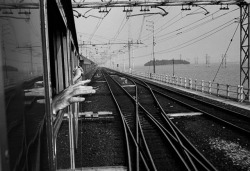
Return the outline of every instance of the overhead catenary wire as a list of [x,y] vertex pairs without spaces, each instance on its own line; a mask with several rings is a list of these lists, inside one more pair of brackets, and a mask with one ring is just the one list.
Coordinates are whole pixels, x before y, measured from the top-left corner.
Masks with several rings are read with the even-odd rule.
[[[240,8],[237,8],[233,10],[213,18],[207,21],[205,21],[197,25],[194,25],[195,24],[205,19],[206,18],[211,16],[218,12],[219,10],[209,16],[207,16],[194,22],[182,27],[175,30],[171,32],[164,34],[167,35],[168,35],[172,33],[178,32],[176,36],[176,34],[168,37],[167,38],[163,38],[157,41],[160,42],[161,40],[165,40],[169,38],[179,36],[179,34],[182,34],[193,30],[199,28],[199,27],[209,23],[210,22],[215,21],[215,20],[220,18],[239,9]],[[156,36],[159,37],[164,37],[164,35],[159,35],[161,36]],[[193,25],[195,26],[193,26],[190,28],[188,28],[189,26]],[[183,31],[180,31],[184,29],[186,28],[187,28],[187,29]]]
[[[163,25],[154,31],[157,31],[155,33],[156,35],[161,32],[167,28],[171,26],[177,22],[185,18],[186,17],[188,16],[186,14],[183,18],[182,14],[183,12],[182,11],[174,17],[168,22]],[[171,24],[166,26],[167,27],[162,27],[167,24],[174,19],[180,15],[182,17],[176,21],[175,22]],[[200,9],[198,9],[194,10],[194,11],[189,13],[189,14],[195,12],[199,10]]]
[[[191,41],[188,41],[180,45],[178,45],[174,47],[165,50],[162,50],[162,51],[157,51],[155,52],[156,54],[165,54],[166,53],[172,52],[186,47],[189,46],[202,40],[209,37],[219,32],[220,31],[235,23],[235,22],[232,22],[232,20],[223,24],[224,24],[212,30],[210,30],[209,32],[204,33],[203,35],[199,36],[194,39],[198,39],[198,40],[195,41],[191,43],[188,44],[187,43]],[[137,56],[135,58],[141,58],[141,57],[145,57],[151,55],[151,53],[150,54],[146,54],[146,55],[140,55],[140,56]],[[208,34],[207,36],[204,37],[201,37],[202,36]],[[181,45],[187,44],[187,45],[184,46],[181,46]],[[221,26],[226,25],[224,27]],[[221,29],[220,27],[222,27]],[[219,30],[218,28],[220,28]],[[216,29],[218,29],[217,31]],[[212,31],[214,31],[213,33]],[[211,34],[210,32],[212,32]],[[208,33],[210,33],[209,35]],[[200,39],[198,39],[199,37]],[[194,40],[193,38],[192,40]],[[200,37],[201,37],[201,38]]]
[[[169,32],[162,35],[155,36],[157,37],[161,37],[166,36],[173,33],[178,32],[186,28],[187,28],[192,25],[201,21],[201,20],[205,20],[203,19],[210,17],[212,15],[213,15],[219,11],[219,10],[210,15],[208,15],[204,17],[203,18],[193,22],[194,23],[189,23],[188,25],[184,26],[181,27]],[[207,22],[206,20],[205,22]]]
[[[168,35],[172,33],[179,32],[184,29],[189,27],[203,20],[204,20],[209,17],[214,17],[208,22],[214,21],[219,18],[231,13],[239,9],[240,8],[236,8],[236,9],[230,11],[226,13],[223,13],[223,14],[216,17],[213,16],[221,10],[218,10],[215,12],[209,15],[207,15],[204,17],[187,25],[174,30],[175,31],[171,31],[167,33],[165,33],[162,35],[158,35],[159,33],[167,28],[168,28],[173,25],[175,24],[186,17],[188,14],[186,15],[185,16],[180,18],[172,23],[169,22],[171,21],[181,14],[183,12],[181,12],[169,21],[168,23],[170,23],[170,24],[163,28],[162,27],[162,26],[156,29],[157,30],[161,29],[161,30],[155,33],[156,37],[156,40],[159,36],[161,39],[156,42],[158,43],[167,39],[168,38],[163,38],[163,37]],[[196,29],[196,26],[193,26],[193,28],[190,28],[189,32],[190,31],[193,29]],[[200,9],[198,9],[194,11],[190,13],[188,13],[190,14],[198,10]],[[172,37],[178,36],[180,35],[172,35]],[[203,21],[203,25],[208,23],[204,22]],[[150,38],[150,36],[149,34],[148,37],[145,38]],[[199,28],[202,25],[198,25]],[[143,41],[147,40],[148,39],[144,39]],[[188,32],[188,30],[184,31],[186,32]],[[185,32],[183,31],[182,31],[183,34]],[[166,25],[166,24],[167,23],[163,24]]]
[[[185,42],[174,47],[160,51],[158,51],[158,55],[159,54],[163,52],[168,52],[173,50],[171,49],[175,49],[174,51],[188,46],[186,45],[185,44],[191,45],[197,42],[209,37],[214,34],[222,30],[235,23],[234,19],[233,19],[229,21],[209,31],[188,41]],[[203,37],[204,36],[206,37]],[[193,41],[195,42],[192,42]],[[193,43],[190,43],[191,42]],[[184,45],[186,46],[183,46]]]
[[97,24],[94,30],[89,38],[88,42],[89,40],[89,43],[92,39],[94,35],[98,29],[101,24],[103,20],[104,19],[99,19]]
[[[123,21],[122,21],[120,26],[118,30],[113,39],[114,40],[116,40],[119,35],[123,29],[126,24],[128,20],[125,15],[123,20]],[[123,23],[125,21],[124,25]],[[125,20],[125,19],[126,19],[127,20]],[[123,25],[122,25],[122,24],[123,24]]]
[[[155,30],[155,35],[156,35],[165,30],[165,29],[170,27],[178,22],[182,20],[186,17],[187,17],[187,15],[183,17],[182,15],[182,11],[173,17],[167,22],[160,27],[156,29]],[[152,36],[152,34],[148,34],[150,35],[147,35],[147,37],[145,37],[145,39],[142,40],[144,41],[146,40],[151,37],[149,36]],[[171,22],[179,16],[180,16],[182,17],[178,19],[172,23],[169,22]],[[162,26],[165,26],[166,24],[170,24],[165,27]],[[198,10],[200,9],[195,10],[194,12]]]
[[[97,35],[95,34],[92,39],[98,40],[100,42],[104,43],[108,41],[112,40],[112,38],[108,38],[103,36]],[[76,32],[79,34],[90,36],[91,34],[86,33],[82,32]],[[116,37],[116,40],[121,41],[127,41],[124,39],[117,39]],[[100,40],[100,39],[104,39],[105,40]]]
[[138,35],[138,40],[142,39],[141,38],[141,36],[144,24],[145,18],[145,16],[143,16],[140,30],[139,37]]
[[240,22],[239,22],[233,34],[232,38],[231,38],[228,46],[223,57],[221,62],[215,75],[212,82],[213,84],[215,80],[217,76],[217,74],[218,74],[221,67],[225,58],[228,51],[230,47],[236,33],[236,31],[237,31],[240,24]]
[[[159,55],[160,54],[168,53],[172,51],[177,51],[175,50],[177,49],[181,49],[185,47],[189,46],[196,43],[198,41],[200,41],[206,38],[207,36],[208,35],[203,35],[203,36],[193,40],[193,38],[190,42],[180,46],[174,47],[175,49],[165,49],[168,51],[161,52],[163,51],[158,51]],[[195,29],[196,26],[201,27],[199,26],[206,24],[203,22],[199,24],[197,24],[201,21],[195,21],[196,24],[191,25],[193,24],[191,23],[183,27],[179,28],[180,30],[181,28],[182,33],[186,33],[191,31]],[[166,35],[168,34],[168,36],[169,37],[164,37],[168,40],[170,40],[168,39],[173,37],[170,37],[169,36],[169,35],[173,36],[174,37],[173,38],[177,36],[180,36],[181,34],[177,35],[171,35],[179,31],[175,30],[171,32],[173,33],[168,32]],[[167,26],[175,22],[176,22],[176,19],[179,19],[177,18],[175,19],[173,19],[171,23],[164,23],[168,25],[165,25],[158,28],[162,28],[162,29],[166,27],[167,28],[171,27],[169,26]],[[160,39],[155,42],[159,43],[165,40]],[[118,30],[119,31],[121,27],[124,22],[122,22]],[[159,32],[156,36],[160,36],[160,34],[158,34],[163,32]],[[145,38],[145,35],[142,34],[141,37]],[[211,33],[212,35],[216,33],[211,32],[207,34],[209,34]],[[148,35],[147,35],[146,36],[150,38],[152,37]],[[140,47],[136,49],[141,49],[141,47]],[[95,38],[95,35],[92,37]],[[229,27],[232,23],[229,25],[228,25]],[[203,21],[202,19],[199,20]],[[211,36],[210,34],[208,37]],[[164,33],[166,31],[165,29]],[[224,15],[226,15],[225,13]],[[182,18],[184,18],[183,16]],[[215,19],[214,17],[213,19]],[[147,41],[146,43],[148,43]]]
[[[159,43],[164,42],[168,40],[168,41],[173,38],[177,37],[183,34],[184,33],[191,31],[207,23],[205,22],[207,21],[204,22],[200,25],[195,26],[191,28],[189,28],[186,30],[181,32],[181,34],[177,34],[176,36],[176,34],[163,39],[157,40],[156,43]],[[220,18],[221,17],[226,15],[230,13],[239,9],[240,8],[237,8],[231,11],[216,17],[217,18],[212,18],[214,19],[209,21],[209,22],[214,21]],[[145,44],[148,46],[152,44],[153,43],[147,43],[149,44]],[[196,23],[196,21],[192,23],[188,25],[188,26],[194,23]],[[197,20],[199,21],[203,20],[201,19]],[[141,48],[137,48],[136,50],[137,50]],[[185,27],[181,27],[182,29]]]
[[[175,19],[175,17],[171,19],[171,22],[174,18]],[[180,12],[177,16],[181,14]],[[182,16],[181,20],[183,18]],[[118,32],[120,30],[119,28]],[[174,21],[174,23],[175,23],[175,22]],[[173,24],[173,23],[172,22],[172,24]],[[121,26],[120,25],[120,27],[121,27]],[[150,36],[149,35],[149,37],[150,37]]]
[[[157,31],[157,30],[162,29],[163,26],[169,23],[173,20],[177,18],[181,13],[182,12],[179,13],[173,17],[160,27],[154,31],[158,32]],[[142,37],[143,42],[144,41],[150,38],[151,36],[152,38],[152,33],[148,34],[147,35]],[[179,18],[178,22],[180,20]],[[175,21],[174,23],[176,23]]]
[[104,15],[104,17],[103,17],[100,19],[99,19],[98,23],[95,28],[95,29],[89,39],[90,42],[96,32],[100,26],[103,20],[107,15],[110,11],[109,9],[109,12]]

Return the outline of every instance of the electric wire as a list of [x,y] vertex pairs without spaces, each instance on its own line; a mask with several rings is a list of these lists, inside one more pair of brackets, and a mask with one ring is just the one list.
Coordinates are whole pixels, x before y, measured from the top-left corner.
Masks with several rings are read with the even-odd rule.
[[[166,40],[163,37],[168,35],[172,33],[180,31],[180,30],[190,26],[199,22],[207,18],[212,16],[213,18],[208,22],[210,22],[221,17],[233,12],[239,9],[240,8],[237,8],[233,10],[216,17],[215,19],[213,16],[213,15],[219,12],[221,10],[218,10],[215,12],[209,15],[207,15],[204,17],[187,25],[177,29],[168,33],[166,33],[162,35],[156,35],[158,34],[162,31],[178,22],[189,15],[190,14],[191,14],[199,10],[200,8],[196,10],[188,14],[187,14],[183,17],[182,17],[169,25],[163,28],[162,27],[162,26],[157,29],[156,30],[155,35],[157,40],[157,37],[160,37],[163,38],[155,42],[158,43],[162,40]],[[181,12],[173,18],[168,22],[169,23],[174,19],[181,14],[183,13]],[[194,25],[193,29],[197,28]],[[148,37],[146,38],[148,38],[152,35],[148,35]],[[203,25],[206,24],[204,21]],[[176,35],[174,36],[178,36],[180,35]],[[166,25],[167,23],[163,24]],[[159,30],[160,28],[162,30]],[[197,25],[200,26],[202,25]],[[157,32],[158,29],[159,31]],[[183,31],[182,33],[184,33]]]
[[[203,19],[210,17],[212,15],[213,15],[219,11],[221,10],[219,10],[214,13],[208,16],[206,16],[203,18],[193,22],[193,23],[188,24],[188,25],[181,27],[175,30],[168,33],[163,34],[165,35],[159,35],[155,37],[162,37],[170,34],[173,33],[177,32],[190,26],[201,21],[201,20],[205,20]],[[206,20],[205,22],[207,22]]]
[[[184,31],[180,34],[170,36],[166,38],[156,41],[156,43],[160,43],[163,42],[163,39],[165,43],[166,40],[170,40],[172,38],[179,36],[183,33],[185,33],[197,28],[200,27],[200,26],[206,24],[206,21],[201,24],[201,25],[195,26],[186,30],[187,31]],[[223,16],[239,9],[238,7],[237,9],[235,9],[227,13],[221,15],[217,17],[212,20],[208,21],[211,22],[209,21],[214,21],[219,18]],[[152,44],[153,43],[149,43],[149,44],[146,45],[148,46]],[[190,24],[190,25],[194,23],[196,23],[196,21]],[[199,21],[203,20],[201,19],[197,20]],[[139,50],[139,48],[135,49],[138,50]],[[216,13],[219,11],[214,12]],[[183,26],[182,28],[184,28]]]
[[[185,18],[185,16],[186,18],[188,14],[183,17],[182,14],[182,10],[176,17],[180,15],[181,15],[181,18],[170,25],[165,27],[162,27],[167,24],[168,24],[168,22],[164,24],[164,25],[154,31],[157,31],[155,33],[156,35],[167,28],[180,20]],[[201,10],[199,8],[195,10],[194,11],[189,13],[190,14],[199,10]]]
[[141,38],[141,36],[144,24],[145,18],[145,16],[143,16],[140,30],[139,37],[138,35],[138,40],[142,39]]
[[[207,32],[204,34],[195,38],[195,39],[191,39],[194,40],[202,36],[207,34],[209,34],[208,35],[197,40],[184,46],[180,47],[177,46],[181,46],[180,45],[167,49],[160,51],[155,52],[155,54],[163,54],[171,52],[184,48],[200,41],[213,35],[235,23],[236,22],[232,22],[232,20],[230,21],[208,32]],[[142,55],[134,57],[134,58],[138,58],[145,57],[151,55],[151,52],[150,54]],[[181,45],[185,44],[191,41],[188,41],[182,44]],[[209,32],[212,32],[212,33],[210,34],[207,33],[211,33]],[[217,30],[216,29],[218,29],[219,28],[221,29]],[[225,25],[224,27],[221,26]],[[223,27],[221,28],[219,27]],[[216,30],[217,31],[215,31],[214,30]]]
[[[235,23],[233,20],[235,19],[233,19],[229,21],[209,31],[201,35],[190,40],[176,46],[171,48],[156,52],[159,54],[165,53],[166,52],[170,52],[181,49],[188,46],[193,44],[204,39],[205,38],[209,37],[214,34]],[[189,45],[187,45],[184,44],[188,44]],[[193,43],[188,43],[191,42]],[[184,46],[182,45],[186,45],[185,46]],[[175,50],[170,50],[173,49]],[[217,30],[218,29],[220,30]],[[212,34],[209,34],[210,33]],[[206,37],[203,37],[204,36]],[[195,42],[192,42],[193,41]],[[182,46],[184,47],[181,47]]]
[[221,62],[216,73],[212,82],[213,84],[214,82],[221,67],[223,62],[230,47],[236,33],[236,31],[237,31],[240,24],[240,22],[239,22],[233,34],[232,38],[231,38],[228,46],[223,57]]
[[126,16],[125,15],[121,23],[120,22],[120,26],[119,26],[117,31],[114,37],[113,36],[113,40],[117,40],[116,39],[119,33],[121,28],[122,28],[122,25],[125,20]]
[[[124,18],[123,21],[125,20],[125,23],[122,25],[123,22],[121,24],[116,34],[114,37],[113,40],[116,40],[119,35],[120,34],[126,24],[128,20],[128,19],[126,19],[126,16]],[[125,19],[126,19],[126,20]]]
[[[100,39],[102,39],[108,40],[108,41],[112,40],[112,38],[108,38],[103,36],[97,35],[95,34],[92,39],[96,39],[96,40],[100,41]],[[91,34],[86,33],[82,32],[76,32],[79,34],[86,35],[90,36]],[[116,40],[123,41],[127,41],[124,39],[117,39],[116,37]],[[107,42],[105,40],[105,42],[102,40],[101,40],[102,42],[103,43]]]
[[[227,13],[225,13],[209,20],[207,21],[205,21],[197,25],[195,25],[190,28],[188,28],[185,30],[176,34],[176,35],[169,36],[169,37],[158,40],[157,43],[162,42],[160,41],[165,40],[169,38],[173,38],[180,35],[181,34],[191,31],[195,29],[199,28],[199,27],[209,23],[210,22],[215,21],[215,20],[224,16],[239,9],[238,7],[237,9],[235,9]],[[174,33],[179,31],[196,23],[199,22],[208,17],[209,17],[211,16],[207,16],[194,22],[190,24],[177,29],[171,32],[164,34],[166,35],[170,35],[168,34]],[[213,15],[219,11],[219,10],[214,13],[210,15]],[[164,35],[160,35],[159,37],[164,37]]]
[[98,23],[95,28],[95,29],[90,37],[88,41],[90,42],[92,39],[94,35],[100,26],[103,20],[107,14],[101,19],[99,19]]
[[[185,17],[182,17],[180,18],[167,26],[163,28],[161,27],[157,29],[155,29],[155,31],[154,35],[156,35],[167,28],[168,28],[173,25],[175,24],[184,18]],[[144,41],[148,39],[152,36],[153,33],[152,33],[148,34],[148,35],[144,40],[143,38]],[[181,14],[181,13],[182,12],[178,13]],[[174,17],[173,19],[175,19]],[[157,31],[158,30],[160,31]]]
[[[173,20],[177,18],[175,17],[179,17],[177,16],[181,15],[181,12],[176,15],[171,19],[164,24],[160,27],[157,29],[155,29],[155,32],[160,29],[162,29],[163,26],[169,23]],[[148,34],[147,35],[142,37],[143,42],[144,41],[148,39],[152,36],[152,33]],[[175,21],[174,23],[176,23]],[[180,20],[180,19],[179,18],[179,20]]]

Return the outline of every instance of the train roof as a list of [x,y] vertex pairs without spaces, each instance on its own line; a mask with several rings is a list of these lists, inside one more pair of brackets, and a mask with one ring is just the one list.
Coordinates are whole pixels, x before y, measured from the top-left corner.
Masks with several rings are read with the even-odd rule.
[[82,55],[79,55],[80,60],[83,61],[83,64],[94,64],[94,62],[87,58]]

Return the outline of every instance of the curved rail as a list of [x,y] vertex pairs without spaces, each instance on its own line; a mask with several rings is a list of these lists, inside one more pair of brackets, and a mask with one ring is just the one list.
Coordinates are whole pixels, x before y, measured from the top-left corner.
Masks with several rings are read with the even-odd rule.
[[[174,94],[176,94],[182,97],[187,98],[196,102],[199,103],[205,104],[211,108],[215,108],[217,112],[220,111],[224,111],[227,115],[231,115],[233,117],[238,119],[242,119],[242,121],[246,122],[250,121],[250,118],[247,116],[232,110],[225,108],[219,106],[193,97],[189,96],[184,93],[183,93],[169,89],[164,88],[160,86],[157,86],[147,82],[147,83],[151,85],[150,88],[151,86],[152,91],[168,98],[171,99],[176,102],[193,110],[203,113],[207,116],[226,125],[231,127],[245,134],[250,135],[250,130],[248,130],[237,125],[231,122],[219,117],[209,113],[204,110],[184,102],[182,101],[184,100],[178,100],[177,98],[173,97],[168,94],[161,92],[155,88],[152,87],[157,87],[164,90],[164,91],[168,91]],[[141,79],[137,79],[135,80],[144,81]],[[143,86],[146,86],[141,83],[139,83]],[[125,75],[129,77],[131,76],[127,75]]]
[[103,75],[105,80],[106,80],[108,88],[109,88],[110,92],[115,103],[118,109],[122,119],[124,130],[124,132],[126,140],[127,157],[128,163],[128,170],[131,171],[132,169],[131,159],[130,152],[131,154],[129,146],[128,137],[127,129],[125,125],[125,122],[124,121],[122,112],[119,106],[117,101],[116,100],[112,91],[109,84],[108,83],[108,82],[104,74]]
[[[178,153],[179,159],[180,159],[187,170],[200,170],[201,168],[205,170],[216,170],[214,166],[211,165],[198,151],[199,150],[193,150],[194,146],[190,145],[187,146],[192,147],[192,152],[184,146],[180,139],[178,135],[184,136],[179,132],[181,131],[175,132],[177,131],[173,127],[165,117],[165,119],[171,129],[171,133],[167,130],[166,130],[164,126],[155,119],[152,114],[149,113],[141,104],[137,102],[140,108],[146,115],[140,115],[140,117],[144,117],[147,116],[150,120],[151,123],[152,121],[159,131],[160,130],[162,135],[164,135],[165,139],[167,139],[169,143],[172,147],[174,150],[177,155]],[[124,89],[123,89],[130,97],[132,99],[136,102],[138,98],[135,98],[131,95]],[[186,144],[188,142],[186,138],[181,138],[185,140],[184,141]],[[159,102],[158,103],[156,99],[157,106],[160,106]],[[118,84],[119,85],[118,81],[113,80]],[[164,111],[161,107],[161,112]],[[170,138],[166,135],[170,135]],[[202,158],[202,161],[200,161],[200,158]],[[151,89],[150,91],[153,93]],[[194,155],[193,151],[195,151]],[[141,125],[140,128],[142,127]]]
[[[182,105],[186,106],[194,110],[202,113],[220,122],[233,128],[246,134],[250,135],[250,131],[234,124],[230,122],[216,116],[207,112],[206,111],[193,106],[189,104],[179,100],[166,94],[159,91],[153,89],[153,91],[161,95],[171,99],[177,102]],[[244,119],[249,120],[249,117],[246,117],[246,116],[233,111],[228,109],[225,109],[225,110],[226,113],[231,115],[235,114],[235,115],[239,116]],[[222,108],[218,106],[214,105],[210,103],[209,102],[209,106],[211,106],[221,109],[219,110],[224,110],[224,108]],[[199,100],[198,100],[197,101],[204,103],[206,102]],[[184,94],[182,94],[180,95],[184,96]],[[181,93],[177,93],[179,94]]]
[[[133,158],[131,155],[132,151],[130,150],[131,146],[129,142],[129,136],[132,140],[132,142],[136,149],[139,149],[139,144],[135,138],[134,137],[134,133],[131,131],[130,126],[127,122],[126,119],[125,115],[123,114],[119,104],[118,103],[112,90],[110,85],[109,84],[107,79],[104,74],[104,77],[107,82],[107,84],[111,93],[113,100],[114,100],[117,107],[119,111],[123,124],[126,140],[126,144],[128,160],[128,170],[135,170],[133,166],[133,162],[132,158]],[[139,162],[138,160],[139,156],[141,157],[144,168],[144,170],[151,170],[144,155],[141,151],[137,150],[136,150],[137,152],[136,157],[137,155],[136,161],[137,159],[136,164],[137,171],[139,168]]]

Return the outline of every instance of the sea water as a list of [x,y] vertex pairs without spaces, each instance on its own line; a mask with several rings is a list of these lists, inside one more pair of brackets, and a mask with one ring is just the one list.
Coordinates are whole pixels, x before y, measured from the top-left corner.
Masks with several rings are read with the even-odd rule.
[[[202,80],[206,81],[204,82],[213,81],[213,83],[217,83],[226,85],[227,84],[233,86],[241,85],[240,84],[240,64],[238,63],[228,63],[226,67],[224,65],[223,67],[219,64],[213,63],[215,64],[210,64],[210,66],[206,66],[205,64],[189,64],[183,65],[185,64],[173,65],[166,65],[156,66],[156,73],[161,74],[170,75],[171,77],[174,73],[175,76],[189,79],[190,78],[193,80],[197,79],[197,82],[201,82]],[[135,66],[133,70],[136,71],[145,72],[149,72],[153,73],[153,67],[151,66]]]

